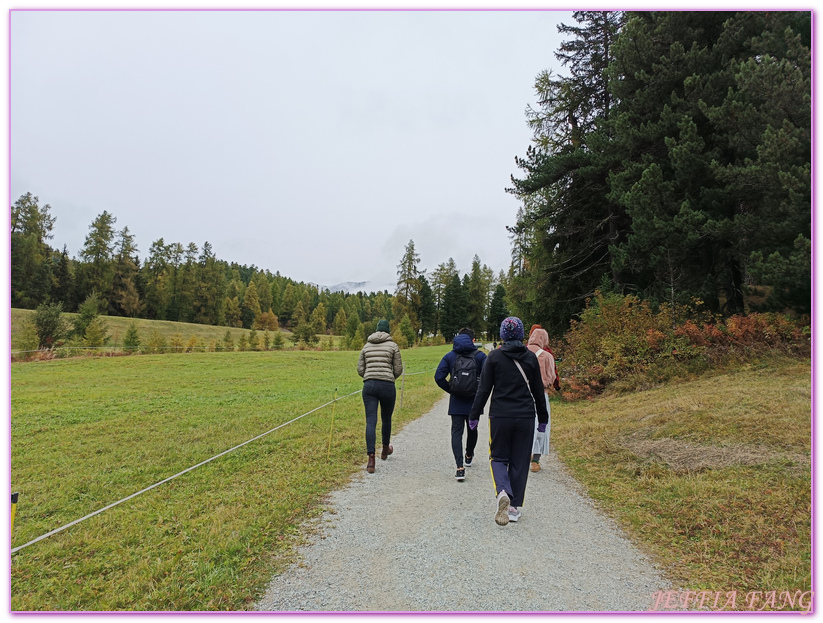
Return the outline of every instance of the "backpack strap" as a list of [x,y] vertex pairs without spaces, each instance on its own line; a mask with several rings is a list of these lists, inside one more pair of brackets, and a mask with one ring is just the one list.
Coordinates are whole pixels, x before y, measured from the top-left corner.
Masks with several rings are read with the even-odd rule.
[[535,354],[538,357],[545,352],[543,349],[538,347],[538,349]]

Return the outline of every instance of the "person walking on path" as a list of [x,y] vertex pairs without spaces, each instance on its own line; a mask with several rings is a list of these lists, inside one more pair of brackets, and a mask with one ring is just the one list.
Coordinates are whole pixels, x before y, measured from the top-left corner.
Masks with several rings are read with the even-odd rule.
[[[465,480],[465,467],[471,467],[478,438],[477,428],[471,429],[468,425],[468,416],[475,396],[486,355],[476,347],[473,341],[475,332],[468,328],[462,328],[453,340],[453,349],[442,358],[435,372],[434,379],[437,385],[450,395],[448,411],[452,421],[451,430],[452,449],[457,467],[455,478],[459,481]],[[462,443],[464,428],[467,432],[464,456]]]
[[403,373],[403,365],[398,345],[392,340],[388,320],[382,319],[377,323],[376,332],[369,336],[366,344],[360,352],[357,368],[358,373],[364,380],[362,395],[365,409],[366,423],[365,435],[368,458],[366,471],[374,474],[375,464],[376,429],[378,405],[380,406],[382,446],[381,460],[386,460],[393,452],[393,447],[390,443],[391,427],[391,419],[396,399],[395,379]]
[[508,317],[501,322],[500,333],[503,345],[489,354],[483,368],[477,393],[469,413],[469,427],[476,430],[485,402],[492,396],[489,411],[490,447],[490,467],[497,497],[496,523],[501,526],[520,519],[525,493],[534,434],[534,419],[536,411],[540,427],[544,432],[548,417],[539,365],[536,356],[523,344],[524,330],[522,321],[516,317]]
[[544,390],[544,396],[549,417],[544,432],[540,432],[539,428],[540,424],[536,419],[530,471],[535,472],[540,471],[540,455],[547,455],[549,451],[549,443],[551,424],[551,409],[549,399],[549,392],[551,388],[559,389],[559,384],[554,356],[549,347],[548,333],[539,325],[533,325],[530,331],[527,348],[535,354],[539,364]]

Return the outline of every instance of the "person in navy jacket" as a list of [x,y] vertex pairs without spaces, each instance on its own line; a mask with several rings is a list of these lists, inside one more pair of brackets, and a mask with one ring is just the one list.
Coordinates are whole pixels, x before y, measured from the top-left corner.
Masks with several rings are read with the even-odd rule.
[[499,526],[520,520],[532,453],[535,413],[538,421],[538,430],[544,433],[549,418],[539,364],[536,356],[523,344],[524,330],[522,321],[516,317],[508,317],[501,323],[500,336],[504,343],[502,347],[491,352],[483,368],[478,389],[469,414],[469,428],[476,428],[484,406],[491,396],[489,412],[491,470],[497,497],[497,509],[495,520]]
[[[485,353],[477,349],[473,341],[474,331],[468,328],[462,328],[453,340],[453,349],[443,357],[436,370],[434,379],[438,386],[450,394],[448,413],[451,417],[452,448],[457,467],[455,478],[461,481],[465,479],[465,467],[471,466],[478,437],[477,428],[472,429],[468,427],[468,417],[475,396],[465,397],[456,395],[451,392],[450,380],[453,373],[458,354],[472,356],[475,360],[478,378],[480,376],[486,357]],[[462,441],[464,429],[467,430],[465,456],[464,458]]]

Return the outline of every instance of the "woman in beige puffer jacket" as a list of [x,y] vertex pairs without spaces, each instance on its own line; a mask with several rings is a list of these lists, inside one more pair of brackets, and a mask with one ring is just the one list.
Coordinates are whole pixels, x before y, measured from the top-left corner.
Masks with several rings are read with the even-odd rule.
[[366,344],[361,351],[357,366],[358,374],[365,379],[362,394],[366,418],[366,442],[368,458],[367,473],[374,473],[377,413],[379,403],[382,426],[381,433],[383,445],[381,459],[385,460],[394,451],[390,443],[391,419],[396,399],[395,379],[403,373],[403,365],[398,345],[393,341],[389,332],[389,322],[383,318],[377,325],[377,331],[369,336]]

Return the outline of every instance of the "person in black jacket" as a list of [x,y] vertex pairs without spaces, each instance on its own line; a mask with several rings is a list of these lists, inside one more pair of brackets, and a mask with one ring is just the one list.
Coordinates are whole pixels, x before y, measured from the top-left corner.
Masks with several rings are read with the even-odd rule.
[[543,384],[537,357],[523,344],[524,330],[522,321],[516,317],[508,317],[501,323],[500,336],[504,344],[489,354],[483,367],[477,392],[469,414],[469,427],[476,430],[483,408],[493,390],[489,413],[491,470],[497,496],[496,523],[502,526],[520,520],[532,450],[535,411],[538,419],[538,430],[545,427],[549,418],[543,391]]
[[[476,347],[473,341],[474,333],[470,328],[462,328],[455,337],[453,341],[453,349],[443,357],[436,370],[434,377],[435,383],[450,395],[448,411],[452,421],[451,431],[452,449],[457,467],[455,478],[459,481],[465,480],[465,467],[471,466],[478,437],[477,428],[472,429],[468,427],[468,417],[476,392],[477,383],[475,380],[475,391],[468,395],[453,387],[452,381],[455,373],[455,365],[458,361],[458,356],[474,359],[474,366],[477,377],[481,374],[486,355]],[[462,442],[464,429],[467,430],[465,456],[464,458]],[[461,364],[461,368],[466,364],[464,360]]]

